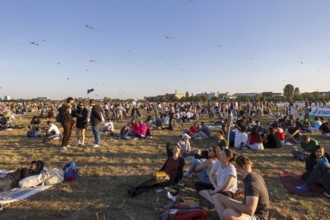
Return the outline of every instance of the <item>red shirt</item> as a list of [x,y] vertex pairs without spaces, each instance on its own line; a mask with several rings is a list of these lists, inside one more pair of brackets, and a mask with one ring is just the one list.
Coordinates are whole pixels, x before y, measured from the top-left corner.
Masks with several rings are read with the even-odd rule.
[[191,128],[190,126],[189,133],[189,134],[193,134],[197,132],[198,130],[198,128],[193,126]]
[[262,139],[258,142],[255,136],[253,135],[251,135],[250,138],[249,144],[260,143],[262,143]]
[[285,139],[285,134],[282,130],[282,132],[277,131],[276,133],[279,137],[281,141]]
[[179,166],[179,159],[174,160],[172,157],[170,158],[169,158],[165,166],[165,169],[163,171],[167,173],[170,177],[170,180],[174,180],[177,175]]
[[139,125],[135,122],[136,123],[132,123],[132,133],[134,134],[138,134],[139,130],[138,127],[139,129]]

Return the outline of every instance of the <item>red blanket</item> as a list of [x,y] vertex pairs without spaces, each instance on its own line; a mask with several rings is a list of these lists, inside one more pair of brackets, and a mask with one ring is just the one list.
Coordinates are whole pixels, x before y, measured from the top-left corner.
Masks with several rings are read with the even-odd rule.
[[302,196],[307,196],[322,197],[325,195],[323,194],[324,190],[323,187],[319,186],[321,185],[314,184],[312,188],[308,191],[301,191],[294,188],[297,186],[299,186],[304,184],[304,181],[300,179],[302,175],[298,175],[285,172],[280,172],[280,178],[283,184],[289,193],[296,194]]

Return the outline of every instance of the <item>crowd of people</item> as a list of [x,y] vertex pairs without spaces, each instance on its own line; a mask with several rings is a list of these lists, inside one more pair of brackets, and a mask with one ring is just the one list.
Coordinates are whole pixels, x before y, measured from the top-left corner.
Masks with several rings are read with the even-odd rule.
[[[250,158],[240,153],[247,149],[256,150],[273,149],[300,143],[301,148],[292,150],[293,156],[306,163],[306,172],[302,175],[305,185],[297,186],[297,190],[309,190],[315,182],[323,182],[326,197],[330,197],[330,174],[329,155],[316,139],[311,137],[312,132],[320,132],[325,137],[330,137],[330,118],[326,121],[320,117],[315,117],[311,124],[307,115],[308,111],[303,110],[304,116],[299,118],[297,109],[292,105],[284,109],[284,114],[271,104],[263,105],[253,105],[249,103],[242,107],[240,103],[213,103],[205,105],[194,104],[162,103],[152,104],[124,103],[114,104],[101,102],[91,99],[86,102],[77,102],[70,96],[65,103],[30,105],[19,105],[15,111],[21,113],[28,109],[38,109],[38,115],[34,116],[28,126],[27,137],[36,138],[42,137],[43,142],[53,139],[61,139],[61,150],[69,150],[72,129],[76,129],[76,146],[86,146],[86,129],[90,126],[94,140],[91,146],[98,149],[101,145],[101,131],[112,137],[126,140],[152,138],[152,133],[156,132],[161,129],[171,130],[182,129],[182,133],[175,144],[168,143],[166,148],[167,158],[162,168],[150,179],[128,189],[128,194],[133,197],[156,187],[174,186],[184,178],[191,178],[198,174],[198,180],[195,184],[196,192],[213,206],[221,219],[267,219],[269,212],[269,198],[266,183],[260,175],[252,171],[253,163]],[[206,115],[218,125],[216,144],[204,150],[191,147],[190,139],[194,139],[200,141],[212,139],[210,126],[203,121],[198,120],[202,115]],[[277,119],[270,124],[262,125],[258,119],[264,113]],[[9,174],[4,180],[0,179],[0,184],[8,188],[8,183],[14,179]],[[122,123],[124,119],[130,121],[120,128],[115,129],[115,122]],[[192,126],[185,131],[180,127],[175,127],[179,124],[188,123]],[[238,182],[238,173],[243,177],[244,188],[239,188]],[[41,119],[47,117],[47,126],[43,129]],[[238,202],[239,194],[243,194],[243,202]],[[141,112],[146,114],[143,118]]]

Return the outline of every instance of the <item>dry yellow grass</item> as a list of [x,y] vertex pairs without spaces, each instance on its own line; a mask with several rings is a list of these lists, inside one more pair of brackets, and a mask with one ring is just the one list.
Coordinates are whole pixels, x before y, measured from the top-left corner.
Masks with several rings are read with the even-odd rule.
[[[52,143],[42,144],[40,140],[25,138],[27,128],[10,131],[0,131],[0,157],[1,169],[12,169],[28,165],[33,160],[40,159],[44,160],[48,168],[62,167],[65,162],[75,161],[80,170],[80,178],[74,182],[66,182],[22,201],[6,205],[4,211],[0,213],[0,219],[116,219],[120,220],[131,219],[141,220],[150,219],[159,219],[159,215],[162,208],[167,202],[165,193],[156,195],[154,190],[130,199],[127,194],[127,188],[143,181],[161,167],[166,158],[165,151],[165,143],[169,141],[177,141],[181,131],[153,130],[154,138],[145,140],[116,140],[102,135],[102,143],[100,149],[94,149],[90,146],[93,140],[91,130],[87,130],[87,147],[79,147],[73,146],[76,140],[74,133],[70,142],[73,147],[69,150],[64,152],[58,150],[60,143]],[[270,219],[327,219],[330,207],[328,198],[316,198],[300,197],[288,193],[281,183],[279,177],[279,172],[283,170],[301,174],[304,170],[304,163],[294,160],[290,154],[292,147],[284,147],[278,150],[266,150],[258,152],[244,151],[255,162],[254,170],[263,176],[268,187],[271,202]],[[189,186],[180,194],[194,196],[199,198],[193,188],[193,179],[182,179]],[[204,148],[216,143],[215,137],[213,140],[203,141],[195,140],[191,141],[193,147]],[[33,115],[30,113],[22,117],[21,123],[27,125]],[[316,134],[316,138],[329,149],[329,141]],[[218,219],[214,210],[209,208],[208,219]],[[118,130],[123,123],[115,125]],[[47,119],[42,119],[43,126]],[[189,127],[190,123],[184,126]]]

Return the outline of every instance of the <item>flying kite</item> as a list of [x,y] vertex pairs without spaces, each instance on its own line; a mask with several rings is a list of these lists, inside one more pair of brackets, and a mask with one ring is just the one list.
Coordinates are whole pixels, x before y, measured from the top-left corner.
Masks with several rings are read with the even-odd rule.
[[36,46],[39,46],[39,44],[33,41],[29,43]]
[[94,29],[94,27],[87,25],[84,26],[89,29]]
[[87,91],[87,95],[88,94],[94,91],[94,89],[88,89]]
[[97,63],[97,61],[96,60],[92,60],[91,58],[90,62]]

